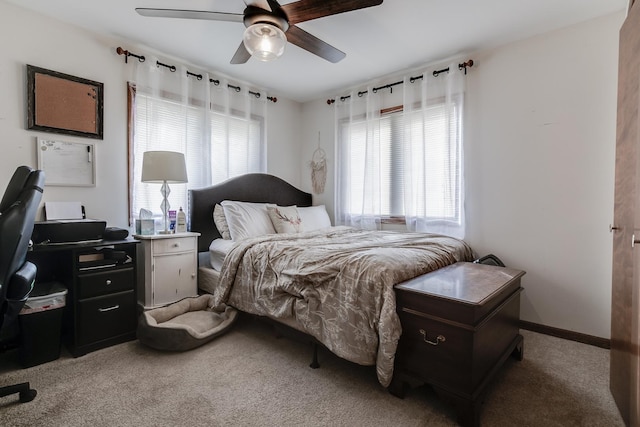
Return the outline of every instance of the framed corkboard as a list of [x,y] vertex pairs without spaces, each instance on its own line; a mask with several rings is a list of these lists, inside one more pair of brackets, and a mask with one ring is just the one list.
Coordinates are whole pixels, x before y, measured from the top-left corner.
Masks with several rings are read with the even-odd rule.
[[101,83],[33,66],[27,64],[27,86],[28,92],[27,115],[28,129],[39,130],[56,133],[73,135],[99,139],[103,139],[103,84]]

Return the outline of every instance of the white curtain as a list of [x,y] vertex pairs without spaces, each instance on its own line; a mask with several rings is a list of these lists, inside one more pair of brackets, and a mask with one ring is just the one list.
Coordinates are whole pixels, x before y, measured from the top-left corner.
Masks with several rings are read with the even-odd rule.
[[382,210],[381,205],[383,197],[381,193],[383,184],[381,171],[384,167],[384,157],[381,153],[384,143],[381,139],[381,109],[383,96],[373,94],[373,85],[363,90],[372,96],[355,91],[349,94],[347,100],[337,101],[335,110],[336,124],[337,158],[338,156],[336,203],[336,223],[367,229],[377,229],[381,227]]
[[181,207],[187,212],[188,206],[188,189],[208,186],[245,173],[266,171],[266,126],[267,100],[264,93],[257,97],[246,87],[232,86],[225,79],[215,79],[207,73],[198,71],[179,63],[170,68],[157,64],[158,58],[147,56],[144,63],[136,62],[131,80],[136,88],[131,120],[132,127],[130,156],[131,218],[137,218],[140,208],[152,210],[156,216],[160,216],[162,197],[159,184],[141,182],[142,159],[144,151],[163,150],[180,152],[185,155],[188,178],[188,184],[170,184],[169,202],[172,210]]
[[335,118],[337,163],[336,174],[336,223],[370,229],[380,229],[383,223],[405,223],[408,230],[446,234],[460,238],[464,237],[464,201],[462,143],[464,84],[464,76],[456,63],[451,63],[448,72],[443,72],[434,77],[434,68],[412,73],[391,86],[373,84],[335,100]]
[[410,77],[405,77],[404,105],[405,127],[403,142],[405,163],[404,168],[404,211],[407,228],[413,231],[438,233],[460,238],[465,236],[463,153],[463,128],[465,81],[463,72],[459,71],[457,63],[448,64],[449,71],[434,76],[433,70],[427,70],[422,74],[423,78],[410,83]]

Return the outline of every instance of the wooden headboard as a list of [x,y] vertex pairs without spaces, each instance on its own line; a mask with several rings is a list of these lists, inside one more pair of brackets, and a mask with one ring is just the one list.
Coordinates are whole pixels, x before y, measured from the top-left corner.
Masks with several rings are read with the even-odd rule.
[[240,176],[210,187],[189,190],[189,231],[202,233],[198,240],[198,252],[205,252],[209,250],[209,246],[214,239],[222,237],[213,222],[213,212],[215,205],[224,200],[242,201],[260,203],[272,203],[284,206],[290,205],[305,206],[312,206],[312,195],[296,188],[280,178],[268,174],[254,173]]

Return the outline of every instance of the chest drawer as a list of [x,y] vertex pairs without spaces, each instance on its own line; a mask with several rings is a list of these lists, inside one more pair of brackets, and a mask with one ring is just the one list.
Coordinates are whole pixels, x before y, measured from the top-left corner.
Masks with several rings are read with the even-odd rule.
[[403,330],[397,352],[398,358],[397,362],[401,363],[405,372],[420,378],[427,378],[431,384],[444,385],[455,388],[462,389],[468,389],[471,378],[468,372],[471,364],[473,341],[473,331],[457,326],[425,317],[420,314],[403,311],[399,314]]
[[98,342],[104,340],[109,339],[135,331],[137,321],[136,314],[136,307],[134,291],[131,290],[79,301],[78,305],[77,340],[79,345],[84,345]]
[[115,269],[79,275],[78,278],[78,298],[83,299],[111,293],[134,289],[134,272],[133,268],[127,268],[123,269]]
[[195,250],[196,246],[196,238],[188,238],[180,237],[182,238],[160,239],[152,241],[154,255],[161,255],[174,253],[187,251],[191,251]]

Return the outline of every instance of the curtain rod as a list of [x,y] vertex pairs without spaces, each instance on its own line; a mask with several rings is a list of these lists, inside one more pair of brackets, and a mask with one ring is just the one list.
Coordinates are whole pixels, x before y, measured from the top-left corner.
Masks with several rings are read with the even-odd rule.
[[[117,47],[116,51],[118,55],[125,55],[125,63],[128,63],[128,57],[132,56],[138,59],[139,62],[145,62],[146,58],[142,55],[138,55],[126,50],[121,47]],[[166,64],[156,61],[156,66],[160,67],[161,66],[166,68],[173,72],[177,70],[176,66]],[[198,80],[202,80],[203,76],[202,74],[197,74],[187,70],[186,71],[187,76],[195,77]],[[228,88],[234,89],[237,93],[241,91],[241,87],[228,84]],[[259,92],[254,92],[248,89],[248,93],[256,97],[260,99],[261,95]],[[220,84],[220,80],[211,79],[210,77],[209,82],[217,86]],[[267,100],[277,103],[277,97],[267,96]]]
[[[393,86],[405,83],[402,81],[398,81],[396,82],[377,87],[372,88],[372,93],[377,93],[378,90],[385,89],[390,89],[390,93],[394,92],[393,91]],[[472,67],[474,63],[472,59],[468,60],[468,61],[458,64],[458,70],[464,70],[465,76],[467,73],[467,67]],[[449,67],[440,70],[436,70],[432,73],[434,77],[438,77],[442,73],[450,71]],[[417,80],[423,79],[423,75],[419,75],[421,76],[410,77],[409,82],[413,83]],[[366,90],[364,91],[360,91],[357,93],[358,97],[361,97],[369,92]],[[340,101],[344,101],[350,98],[352,95],[340,96]],[[328,99],[327,102],[328,105],[335,103],[335,99]]]

